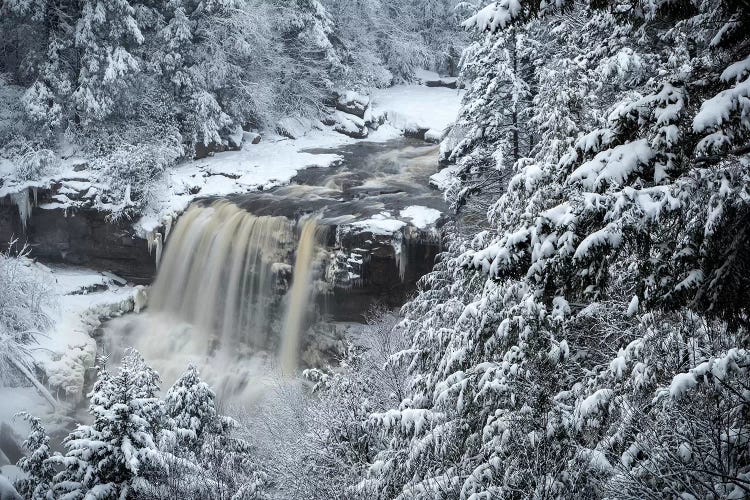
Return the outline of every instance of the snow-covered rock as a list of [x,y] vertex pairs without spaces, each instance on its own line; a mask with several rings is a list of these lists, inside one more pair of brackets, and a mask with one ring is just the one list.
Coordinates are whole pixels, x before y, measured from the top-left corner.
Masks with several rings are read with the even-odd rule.
[[348,91],[340,95],[336,103],[336,109],[341,112],[354,115],[360,118],[365,119],[366,112],[370,104],[370,97],[353,91]]
[[303,137],[309,133],[319,125],[316,121],[303,117],[287,117],[280,120],[276,125],[276,131],[283,136],[292,139],[298,139]]
[[440,218],[442,214],[439,210],[417,205],[410,206],[400,211],[400,217],[409,219],[413,225],[420,229],[424,229],[436,223]]
[[335,131],[352,138],[363,139],[369,135],[369,130],[364,119],[352,114],[345,113],[337,110],[332,116],[333,120],[333,127]]
[[444,191],[448,189],[452,183],[456,181],[455,173],[459,170],[457,166],[449,166],[430,176],[430,185],[441,191]]
[[386,116],[388,123],[405,132],[411,132],[435,130],[442,134],[456,119],[464,91],[445,88],[432,88],[420,85],[399,85],[386,89],[375,89],[372,96],[372,111],[373,117]]

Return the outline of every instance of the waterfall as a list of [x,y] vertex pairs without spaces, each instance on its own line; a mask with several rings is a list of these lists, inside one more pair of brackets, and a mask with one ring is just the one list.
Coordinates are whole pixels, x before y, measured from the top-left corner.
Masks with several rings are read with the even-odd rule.
[[300,348],[300,342],[301,328],[309,310],[308,306],[312,296],[313,265],[317,240],[316,236],[317,222],[315,218],[308,218],[301,223],[302,227],[296,254],[293,281],[286,310],[281,340],[280,359],[280,364],[283,374],[290,375],[296,372]]
[[258,352],[277,354],[279,367],[284,375],[294,375],[299,365],[302,332],[311,317],[314,301],[313,285],[316,271],[321,268],[318,257],[322,255],[319,237],[322,231],[315,218],[305,218],[297,225],[285,217],[255,216],[227,201],[219,201],[209,206],[193,205],[178,219],[167,241],[157,278],[149,294],[148,310],[138,326],[130,326],[124,334],[168,380],[176,376],[191,362],[200,363],[206,376],[223,394],[246,399],[249,392],[258,390],[257,378],[265,373],[262,358],[255,359]]
[[207,336],[206,343],[232,352],[240,346],[265,347],[269,339],[271,316],[275,305],[277,281],[290,252],[293,240],[292,225],[288,219],[281,217],[256,217],[230,203],[221,201],[209,207],[192,206],[179,220],[170,238],[151,295],[150,307],[153,312],[169,314],[194,327],[199,335]]

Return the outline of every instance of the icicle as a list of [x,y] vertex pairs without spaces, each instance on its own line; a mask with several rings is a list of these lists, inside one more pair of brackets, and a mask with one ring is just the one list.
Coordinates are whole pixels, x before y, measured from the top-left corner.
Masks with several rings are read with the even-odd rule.
[[28,189],[24,189],[21,191],[10,195],[13,202],[18,208],[20,218],[24,232],[26,231],[27,223],[31,216],[32,208]]
[[167,216],[164,221],[165,230],[163,239],[165,243],[170,234],[172,228],[173,222],[173,217],[171,216]]
[[408,253],[406,250],[405,236],[400,232],[395,234],[391,243],[394,249],[396,264],[398,269],[400,281],[404,282],[408,263]]
[[163,245],[163,239],[161,233],[157,232],[154,239],[156,252],[155,259],[155,263],[158,270],[158,266],[159,267],[162,255]]

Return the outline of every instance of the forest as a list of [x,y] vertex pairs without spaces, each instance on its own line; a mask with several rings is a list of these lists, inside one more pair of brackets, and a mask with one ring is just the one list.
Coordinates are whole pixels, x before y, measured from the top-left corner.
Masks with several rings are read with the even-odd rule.
[[[0,499],[512,499],[738,499],[750,497],[750,8],[749,0],[412,0],[0,0],[0,209],[0,236],[5,218],[24,221],[0,261],[0,398],[17,401],[13,427],[25,432],[14,461],[0,429]],[[57,260],[42,256],[41,211],[80,219],[102,213],[99,225],[155,251],[155,279],[142,282],[85,261],[97,278],[71,267],[72,242]],[[70,303],[86,311],[74,340],[53,341],[71,320]]]

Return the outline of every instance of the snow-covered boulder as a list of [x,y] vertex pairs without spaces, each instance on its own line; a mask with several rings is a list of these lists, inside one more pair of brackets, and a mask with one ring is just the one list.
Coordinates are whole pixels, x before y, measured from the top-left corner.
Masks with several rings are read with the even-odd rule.
[[230,149],[238,150],[242,147],[244,136],[244,132],[240,126],[237,126],[233,132],[228,136],[228,142]]
[[438,79],[425,81],[425,85],[428,87],[442,87],[450,89],[454,89],[463,88],[459,83],[457,78],[453,77],[444,77]]
[[370,132],[364,119],[354,115],[342,112],[337,110],[330,118],[332,121],[333,127],[335,131],[356,139],[362,139],[367,137]]
[[352,91],[348,91],[340,95],[336,103],[336,109],[345,113],[354,115],[360,118],[365,119],[366,112],[370,104],[370,100],[369,96],[363,95]]
[[276,124],[276,129],[279,134],[290,139],[298,139],[304,136],[316,127],[316,122],[308,118],[302,117],[285,117]]
[[22,498],[15,489],[11,483],[8,479],[1,475],[0,476],[0,500],[22,500]]
[[255,132],[247,132],[247,131],[243,133],[243,143],[255,145],[259,144],[261,142],[262,138],[260,134]]
[[443,131],[438,130],[434,129],[430,129],[426,131],[424,136],[424,140],[431,143],[438,144],[442,141],[444,135]]

